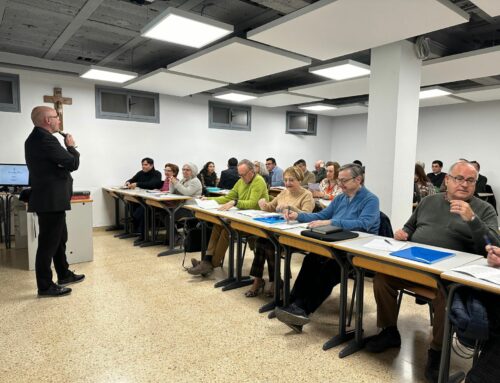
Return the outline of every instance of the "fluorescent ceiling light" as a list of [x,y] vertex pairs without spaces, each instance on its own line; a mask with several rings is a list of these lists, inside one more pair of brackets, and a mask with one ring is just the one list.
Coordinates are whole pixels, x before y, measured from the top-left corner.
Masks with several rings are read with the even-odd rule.
[[82,78],[105,81],[119,83],[123,83],[137,77],[138,75],[137,73],[124,71],[91,65],[89,69],[85,72],[80,75],[81,79]]
[[175,8],[169,7],[154,19],[141,30],[141,35],[148,38],[156,39],[187,46],[199,48],[219,39],[233,32],[234,29],[232,25],[221,22]]
[[257,98],[256,96],[249,93],[240,92],[236,91],[225,91],[227,92],[217,93],[219,94],[214,94],[213,97],[225,100],[237,102],[241,102]]
[[337,109],[337,107],[332,105],[324,104],[309,104],[311,105],[306,105],[298,106],[299,109],[313,111],[321,111],[332,110]]
[[344,60],[337,62],[331,63],[309,68],[309,72],[321,76],[336,80],[338,81],[353,78],[369,75],[370,73],[370,66],[351,60]]
[[437,86],[432,87],[426,88],[420,91],[419,97],[420,99],[424,99],[444,96],[452,94],[452,92],[447,89]]

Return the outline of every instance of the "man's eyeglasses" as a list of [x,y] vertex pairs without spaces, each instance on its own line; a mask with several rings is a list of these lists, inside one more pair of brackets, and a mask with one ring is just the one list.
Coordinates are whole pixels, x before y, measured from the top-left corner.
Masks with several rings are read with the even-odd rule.
[[469,178],[465,178],[462,176],[453,176],[448,174],[448,176],[456,182],[456,183],[461,184],[465,183],[468,185],[472,185],[476,184],[477,180],[476,179],[471,177]]
[[351,180],[352,180],[356,177],[350,177],[352,178],[344,179],[338,179],[335,181],[339,184],[345,184]]

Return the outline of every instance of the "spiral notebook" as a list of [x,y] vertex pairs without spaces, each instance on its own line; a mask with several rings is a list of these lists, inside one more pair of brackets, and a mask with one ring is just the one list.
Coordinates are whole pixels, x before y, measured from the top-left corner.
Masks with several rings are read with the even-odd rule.
[[440,261],[453,256],[454,253],[439,251],[427,248],[414,246],[408,248],[393,252],[389,253],[392,255],[403,258],[427,264],[432,264],[436,262]]

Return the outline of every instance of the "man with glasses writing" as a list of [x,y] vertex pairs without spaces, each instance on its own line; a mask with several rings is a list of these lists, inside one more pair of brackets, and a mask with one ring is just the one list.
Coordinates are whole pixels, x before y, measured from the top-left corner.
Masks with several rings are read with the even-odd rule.
[[[495,245],[500,244],[500,238],[496,232],[497,224],[497,219],[495,211],[491,205],[473,196],[478,175],[477,171],[468,161],[460,161],[453,164],[444,180],[447,192],[424,197],[402,229],[396,231],[394,238],[403,241],[410,240],[414,242],[482,255],[486,256],[485,245],[485,235]],[[399,289],[410,288],[416,284],[404,280],[377,273],[374,279],[374,293],[377,304],[377,326],[383,330],[366,344],[366,349],[371,352],[378,353],[394,347],[400,347],[401,339],[397,326],[397,298]],[[429,351],[425,374],[428,381],[437,382],[444,327],[445,306],[446,302],[444,294],[438,288],[433,304],[434,312],[433,335]]]
[[[337,181],[343,193],[337,196],[327,208],[317,213],[301,213],[291,212],[285,213],[286,219],[297,220],[301,222],[309,222],[309,227],[315,227],[329,225],[341,227],[346,230],[360,231],[374,234],[378,234],[380,223],[379,201],[377,197],[363,186],[364,174],[363,169],[357,164],[348,164],[340,167]],[[311,253],[305,257],[290,296],[291,303],[288,307],[276,308],[275,312],[278,319],[297,332],[301,332],[303,325],[309,322],[309,315],[315,311],[328,297],[334,288],[340,281],[341,269],[335,260]]]
[[[28,204],[28,211],[37,213],[39,226],[38,245],[35,264],[36,277],[39,296],[60,296],[69,294],[72,289],[62,286],[84,280],[84,275],[78,275],[70,271],[65,252],[67,237],[66,216],[65,211],[71,209],[70,201],[72,194],[72,185],[73,181],[70,172],[77,170],[79,166],[79,153],[75,148],[75,141],[70,134],[65,135],[64,143],[65,149],[52,134],[59,132],[61,123],[57,112],[52,108],[45,106],[39,106],[32,109],[31,118],[35,126],[25,143],[25,157],[29,172],[29,181],[31,188]],[[58,285],[53,282],[52,277],[51,264],[53,260],[58,277]]]

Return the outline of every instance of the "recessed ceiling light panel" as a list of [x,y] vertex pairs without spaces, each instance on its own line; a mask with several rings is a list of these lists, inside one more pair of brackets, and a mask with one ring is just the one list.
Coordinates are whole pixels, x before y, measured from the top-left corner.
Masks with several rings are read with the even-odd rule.
[[343,61],[326,64],[320,66],[309,68],[309,72],[318,75],[339,81],[342,80],[364,76],[370,75],[370,66],[351,60],[343,60]]
[[217,93],[219,94],[214,94],[213,97],[224,100],[236,102],[241,102],[246,101],[257,98],[258,97],[249,93],[234,91],[225,91],[227,92]]
[[97,80],[118,83],[124,83],[138,76],[137,73],[102,67],[91,65],[88,70],[80,75],[81,78]]
[[200,48],[233,32],[234,29],[232,25],[220,22],[206,17],[181,10],[175,8],[169,7],[141,30],[141,35],[148,38],[160,40],[196,48]]
[[298,106],[299,109],[311,111],[322,111],[338,109],[335,106],[327,104],[308,104],[310,105],[306,105]]
[[419,95],[419,99],[424,99],[444,96],[452,94],[453,93],[449,90],[442,87],[436,86],[427,88],[421,90]]

